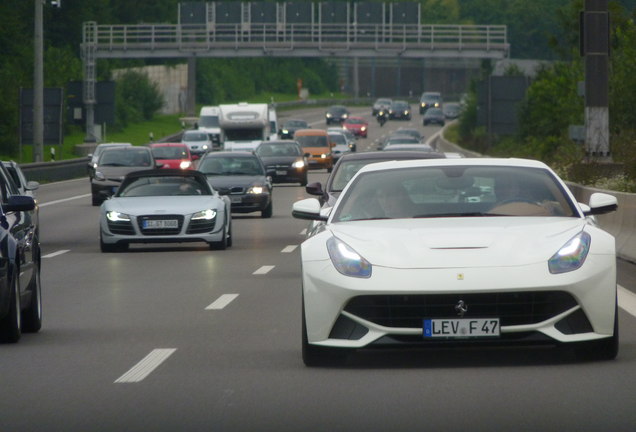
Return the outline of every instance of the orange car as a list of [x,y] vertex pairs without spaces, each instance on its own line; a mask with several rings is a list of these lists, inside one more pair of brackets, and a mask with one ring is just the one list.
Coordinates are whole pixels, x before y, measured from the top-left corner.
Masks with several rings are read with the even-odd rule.
[[318,129],[299,129],[294,134],[294,139],[299,143],[302,148],[304,153],[310,155],[307,157],[310,169],[319,169],[326,168],[330,173],[333,167],[333,160],[331,150],[335,143],[330,141],[327,131]]

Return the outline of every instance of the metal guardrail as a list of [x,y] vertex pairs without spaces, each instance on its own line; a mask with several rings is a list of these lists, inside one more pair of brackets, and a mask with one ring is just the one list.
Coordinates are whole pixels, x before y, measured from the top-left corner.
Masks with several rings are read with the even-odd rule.
[[302,24],[258,23],[190,25],[175,24],[119,25],[99,25],[95,22],[85,22],[83,48],[92,48],[97,58],[124,57],[127,52],[132,57],[138,56],[138,52],[144,50],[146,57],[166,55],[166,51],[183,52],[202,52],[207,56],[224,55],[224,50],[234,50],[238,56],[241,50],[257,50],[271,53],[277,50],[294,50],[339,51],[346,52],[354,50],[363,55],[365,50],[372,50],[376,53],[384,51],[394,52],[410,51],[446,52],[455,57],[475,51],[481,56],[489,53],[496,58],[506,57],[508,52],[507,29],[506,25],[429,25],[407,24],[336,24],[314,23]]

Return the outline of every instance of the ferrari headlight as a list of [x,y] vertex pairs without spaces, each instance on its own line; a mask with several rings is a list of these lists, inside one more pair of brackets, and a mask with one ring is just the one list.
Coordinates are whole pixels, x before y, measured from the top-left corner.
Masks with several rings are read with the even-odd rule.
[[348,245],[335,237],[330,237],[327,241],[327,249],[332,262],[336,269],[342,274],[346,276],[365,278],[369,278],[372,272],[372,268],[371,264]]
[[181,161],[180,164],[180,168],[183,169],[188,169],[190,168],[192,164],[191,161]]
[[130,222],[130,216],[116,211],[108,211],[106,214],[107,219],[112,222]]
[[304,167],[305,166],[305,162],[302,160],[298,160],[292,164],[292,167],[295,168],[299,169]]
[[573,271],[581,267],[585,261],[590,248],[591,237],[587,232],[582,231],[566,243],[548,262],[550,274],[558,274]]
[[216,216],[217,212],[213,209],[207,209],[194,213],[190,220],[213,220]]
[[247,192],[249,194],[263,194],[265,190],[265,189],[263,186],[259,185],[255,185],[251,187],[250,187]]

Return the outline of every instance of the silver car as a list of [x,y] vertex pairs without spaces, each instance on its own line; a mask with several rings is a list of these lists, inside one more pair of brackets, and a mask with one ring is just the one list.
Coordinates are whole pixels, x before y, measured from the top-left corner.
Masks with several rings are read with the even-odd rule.
[[102,252],[126,251],[130,243],[159,243],[206,242],[211,249],[225,249],[232,245],[232,232],[231,205],[229,199],[220,195],[210,186],[205,175],[198,171],[175,169],[156,169],[133,172],[127,175],[115,195],[102,204],[100,210],[100,247]]

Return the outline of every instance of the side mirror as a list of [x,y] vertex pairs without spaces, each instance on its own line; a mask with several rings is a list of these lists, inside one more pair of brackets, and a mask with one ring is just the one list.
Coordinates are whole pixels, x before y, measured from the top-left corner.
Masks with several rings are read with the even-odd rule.
[[603,193],[594,193],[590,196],[589,203],[590,211],[584,211],[585,216],[597,215],[609,213],[617,210],[618,206],[617,199],[615,196]]
[[2,205],[2,209],[9,212],[16,211],[30,211],[35,209],[35,201],[32,197],[28,196],[19,195],[9,196],[7,204]]
[[39,182],[33,181],[28,181],[25,186],[25,189],[30,191],[37,190],[39,187]]
[[300,219],[311,220],[326,221],[327,217],[321,215],[321,208],[320,204],[318,200],[314,198],[309,198],[297,202],[293,204],[292,209],[292,216]]
[[319,196],[323,196],[324,194],[321,183],[319,182],[314,182],[307,184],[305,187],[306,192],[311,195]]

